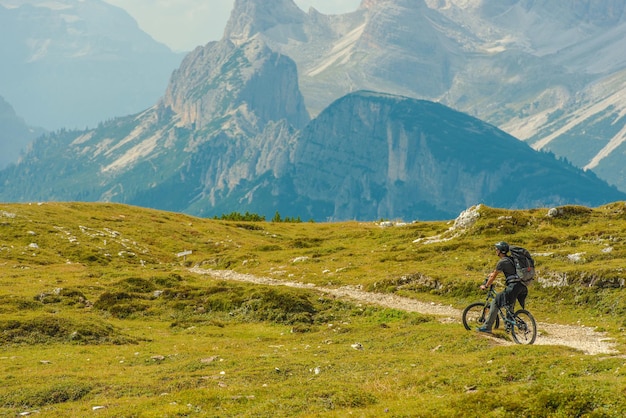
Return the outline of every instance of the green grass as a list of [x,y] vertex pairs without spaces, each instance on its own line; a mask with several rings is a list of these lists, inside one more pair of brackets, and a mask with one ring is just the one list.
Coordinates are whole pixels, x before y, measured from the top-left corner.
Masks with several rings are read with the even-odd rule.
[[[624,273],[626,230],[626,205],[620,202],[598,208],[565,207],[558,218],[547,218],[547,209],[513,211],[483,207],[475,224],[455,237],[451,222],[421,222],[384,229],[372,222],[316,223],[243,222],[201,219],[179,214],[113,204],[54,203],[0,204],[0,417],[35,411],[44,416],[169,417],[184,416],[256,417],[300,416],[305,417],[429,417],[516,416],[525,417],[620,417],[626,415],[626,361],[623,354],[590,356],[563,346],[509,346],[464,330],[460,323],[440,322],[433,316],[367,305],[326,295],[316,290],[222,281],[190,273],[189,267],[225,269],[281,280],[331,287],[348,285],[462,308],[483,296],[477,287],[497,262],[492,245],[501,240],[528,247],[536,256],[539,280],[531,289],[528,306],[540,322],[590,325],[607,332],[621,353],[626,352]],[[439,235],[450,239],[428,244],[424,239]],[[178,258],[177,253],[188,250],[193,254]]]

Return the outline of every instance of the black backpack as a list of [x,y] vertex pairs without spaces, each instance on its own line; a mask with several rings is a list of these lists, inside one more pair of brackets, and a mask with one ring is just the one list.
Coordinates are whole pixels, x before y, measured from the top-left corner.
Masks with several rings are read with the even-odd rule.
[[535,264],[533,259],[529,251],[524,248],[517,246],[510,246],[511,259],[515,266],[517,274],[523,284],[527,286],[530,285],[535,276]]

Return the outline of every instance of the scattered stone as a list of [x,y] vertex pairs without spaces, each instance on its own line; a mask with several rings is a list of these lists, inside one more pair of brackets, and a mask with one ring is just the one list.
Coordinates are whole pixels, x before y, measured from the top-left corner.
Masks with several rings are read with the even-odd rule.
[[563,209],[561,208],[552,208],[548,210],[547,216],[551,218],[555,218],[559,216],[563,213]]
[[460,213],[460,214],[455,220],[453,225],[444,233],[432,237],[424,238],[419,238],[413,241],[415,243],[429,244],[449,241],[459,236],[461,232],[465,231],[475,224],[476,220],[480,217],[480,210],[482,207],[481,203],[480,205],[473,206]]
[[571,254],[567,256],[570,261],[575,262],[579,262],[584,261],[583,256],[585,253],[586,252],[583,252],[579,253]]
[[155,355],[150,358],[154,361],[163,361],[165,358],[165,356],[161,355]]

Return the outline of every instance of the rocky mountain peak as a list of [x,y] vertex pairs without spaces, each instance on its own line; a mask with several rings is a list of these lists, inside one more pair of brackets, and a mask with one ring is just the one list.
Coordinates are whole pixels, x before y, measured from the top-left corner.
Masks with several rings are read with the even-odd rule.
[[369,9],[375,6],[376,4],[381,2],[381,0],[362,0],[360,6],[361,9]]
[[256,129],[262,130],[267,122],[285,119],[294,127],[301,128],[309,121],[309,116],[305,108],[303,99],[298,87],[296,64],[288,57],[272,51],[259,37],[253,38],[238,46],[227,39],[217,42],[212,42],[203,47],[198,47],[184,59],[179,69],[174,72],[164,97],[161,102],[162,107],[169,108],[180,117],[181,124],[201,129],[212,123],[216,117],[237,113]]
[[293,0],[236,0],[224,33],[224,38],[229,39],[236,43],[240,43],[252,37],[257,33],[269,31],[278,25],[301,24],[305,20],[306,14],[297,6]]

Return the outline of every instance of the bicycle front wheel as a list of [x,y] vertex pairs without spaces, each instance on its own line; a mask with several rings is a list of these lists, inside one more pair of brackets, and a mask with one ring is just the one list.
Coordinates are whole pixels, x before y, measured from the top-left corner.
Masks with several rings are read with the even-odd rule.
[[[490,309],[490,304],[486,304],[483,302],[476,302],[471,304],[465,308],[462,314],[462,320],[464,327],[468,330],[472,330],[473,327],[479,327],[483,326],[487,319],[489,315]],[[499,328],[499,317],[496,317],[494,328]]]
[[522,309],[514,313],[515,324],[511,332],[513,340],[518,344],[529,345],[534,343],[537,335],[537,328],[535,319],[529,311]]

